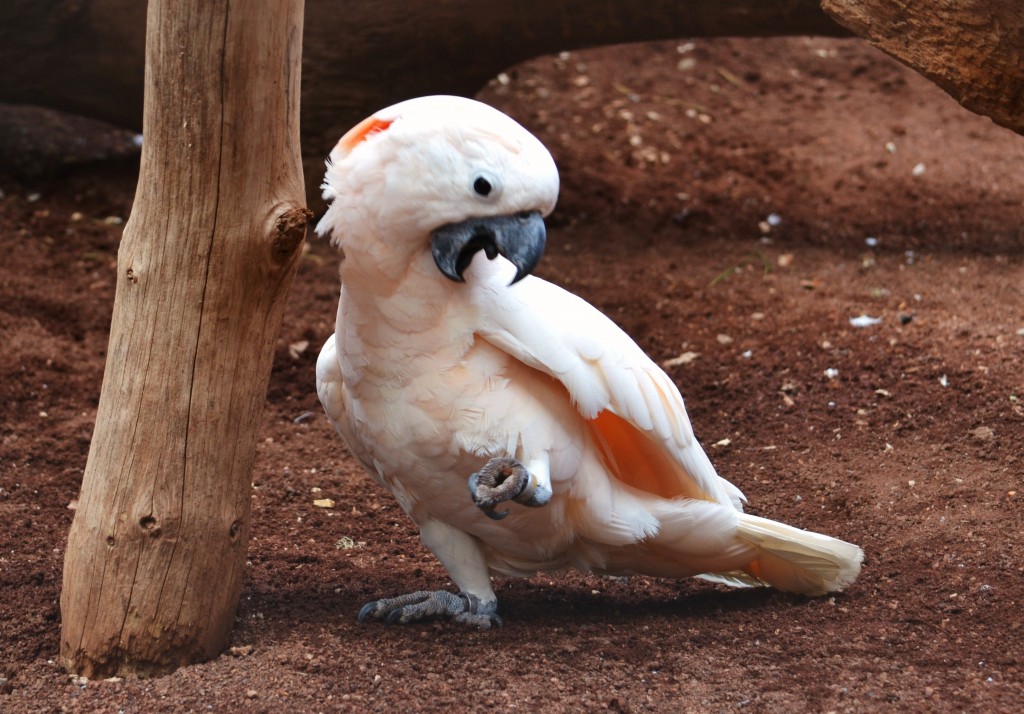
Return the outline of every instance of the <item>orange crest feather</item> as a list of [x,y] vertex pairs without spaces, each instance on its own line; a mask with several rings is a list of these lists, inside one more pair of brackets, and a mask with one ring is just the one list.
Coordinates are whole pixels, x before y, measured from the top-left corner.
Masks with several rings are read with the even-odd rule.
[[347,132],[338,142],[338,147],[346,154],[350,152],[360,143],[375,134],[385,131],[393,122],[393,120],[385,120],[372,116],[363,120]]

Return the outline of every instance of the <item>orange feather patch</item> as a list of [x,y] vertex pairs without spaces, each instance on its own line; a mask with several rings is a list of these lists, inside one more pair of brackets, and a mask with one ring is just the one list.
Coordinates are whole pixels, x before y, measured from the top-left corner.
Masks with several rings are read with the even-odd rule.
[[346,154],[352,151],[354,147],[372,135],[385,131],[393,122],[393,120],[383,120],[372,116],[363,120],[351,129],[339,140],[338,145]]
[[669,499],[678,497],[710,500],[694,480],[671,456],[664,447],[631,423],[606,409],[587,422],[606,468],[619,480],[639,490]]

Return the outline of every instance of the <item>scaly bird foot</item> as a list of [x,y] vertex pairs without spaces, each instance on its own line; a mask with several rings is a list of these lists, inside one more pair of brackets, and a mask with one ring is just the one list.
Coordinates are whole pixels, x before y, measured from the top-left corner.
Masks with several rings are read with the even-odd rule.
[[436,591],[419,591],[392,598],[381,599],[369,602],[362,607],[358,615],[358,620],[361,624],[368,618],[383,620],[389,624],[406,624],[423,620],[438,618],[449,619],[464,625],[487,629],[493,626],[499,627],[504,623],[497,613],[497,602],[482,603],[476,596],[461,592],[457,594],[442,590]]
[[496,512],[493,507],[504,501],[512,500],[530,507],[539,507],[548,503],[552,495],[551,489],[545,486],[516,459],[504,457],[497,457],[489,460],[480,471],[471,475],[468,480],[469,489],[475,504],[490,518],[499,521],[508,515],[508,511]]

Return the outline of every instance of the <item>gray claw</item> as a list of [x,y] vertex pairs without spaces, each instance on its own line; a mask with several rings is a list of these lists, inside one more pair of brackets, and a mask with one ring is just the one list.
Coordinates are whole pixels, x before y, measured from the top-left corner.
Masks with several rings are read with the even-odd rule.
[[501,520],[508,516],[509,512],[508,510],[500,511],[496,511],[492,505],[488,507],[481,507],[481,511],[489,518],[495,520]]
[[494,520],[502,520],[509,514],[508,510],[499,512],[494,509],[494,503],[488,504],[478,497],[478,493],[480,473],[472,473],[468,480],[469,489],[475,503],[485,515]]
[[457,594],[446,591],[420,591],[391,598],[382,599],[369,602],[360,609],[357,618],[361,624],[368,617],[372,619],[383,620],[388,624],[406,624],[427,619],[442,618],[452,620],[459,623],[484,629],[503,625],[502,619],[496,614],[497,602],[484,603],[474,596],[461,592]]
[[376,612],[380,600],[365,603],[357,615],[357,621],[362,624],[368,616],[372,616],[376,618],[375,612]]
[[538,507],[549,503],[552,494],[550,488],[541,485],[535,477],[516,459],[504,457],[497,457],[489,460],[480,471],[471,475],[468,480],[469,489],[475,503],[489,518],[500,520],[508,516],[508,511],[496,512],[494,506],[504,501],[512,500],[530,507]]

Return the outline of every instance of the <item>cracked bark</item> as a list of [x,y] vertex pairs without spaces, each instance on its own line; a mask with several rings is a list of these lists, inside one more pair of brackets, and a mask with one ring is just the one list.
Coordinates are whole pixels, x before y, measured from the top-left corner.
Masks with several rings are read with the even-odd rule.
[[930,2],[915,2],[911,0],[823,0],[822,8],[838,22],[880,49],[933,81],[969,110],[989,117],[996,123],[1024,135],[1024,11],[1019,0],[934,0]]
[[147,21],[144,127],[145,135],[137,196],[118,252],[118,281],[102,392],[78,510],[69,535],[62,593],[61,659],[71,671],[90,677],[153,675],[216,656],[228,643],[240,592],[249,527],[251,470],[257,429],[287,291],[291,283],[309,215],[306,210],[299,151],[298,100],[303,1],[263,2],[258,12],[242,12],[226,0],[150,0]]

